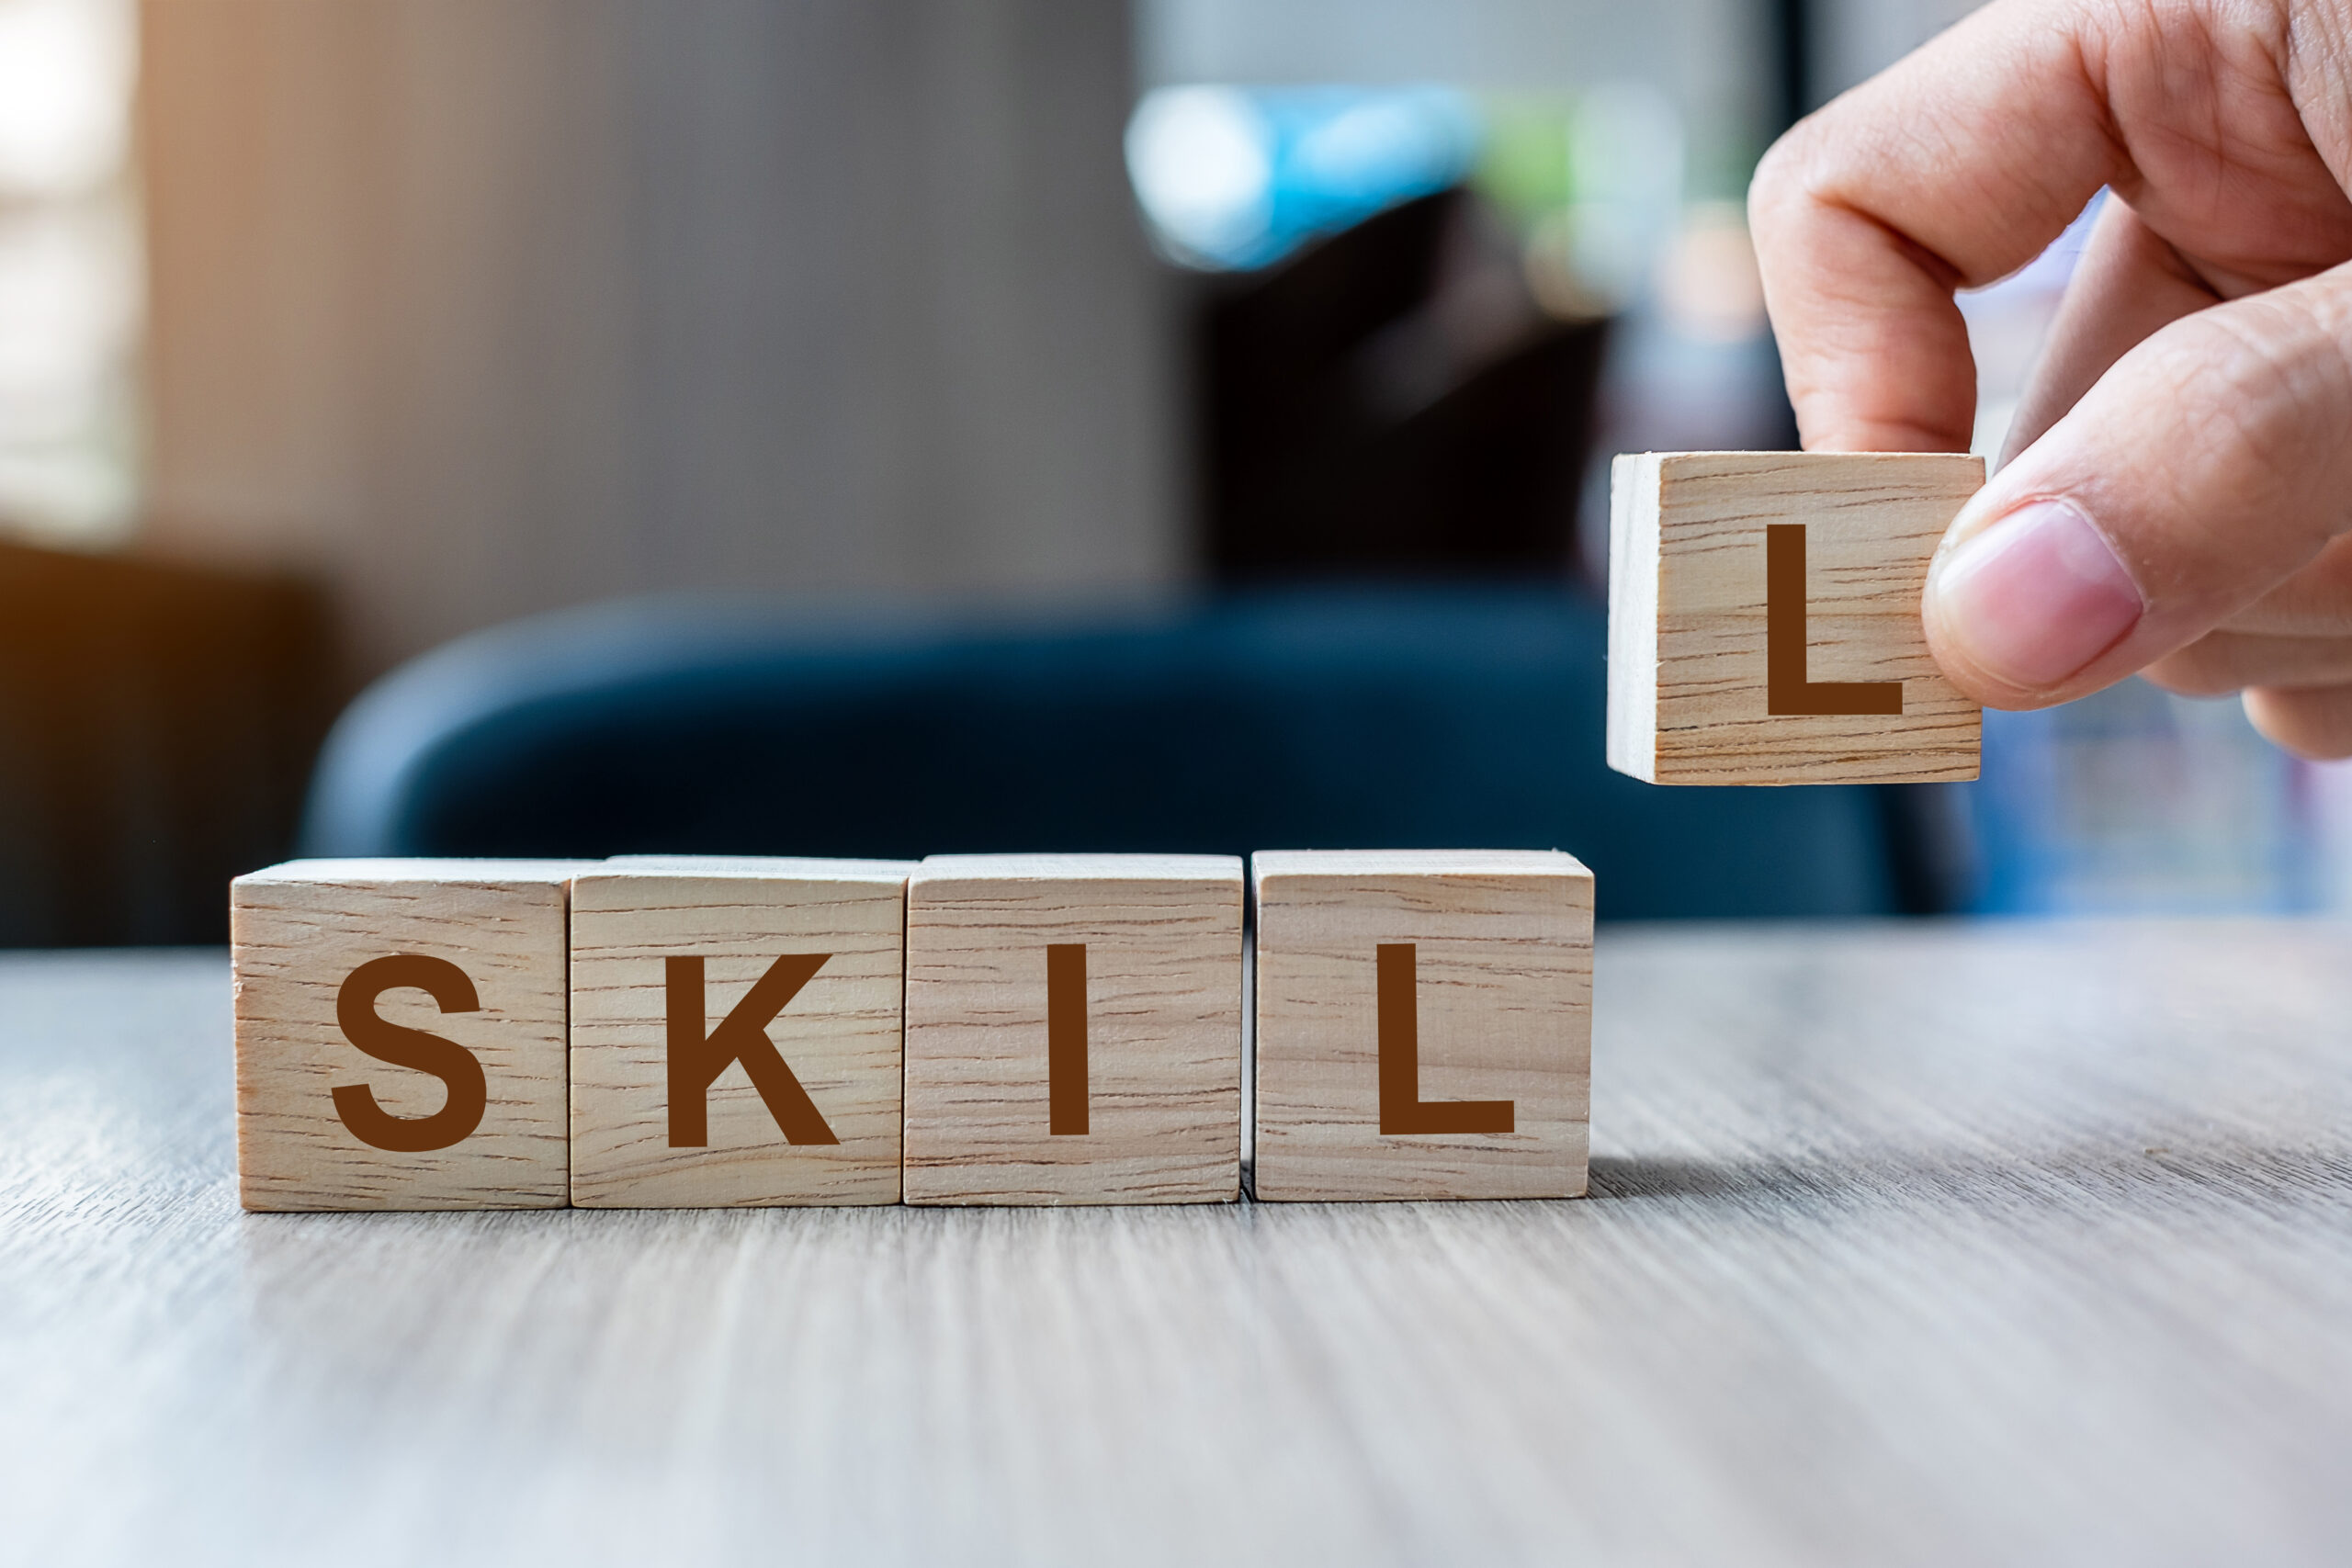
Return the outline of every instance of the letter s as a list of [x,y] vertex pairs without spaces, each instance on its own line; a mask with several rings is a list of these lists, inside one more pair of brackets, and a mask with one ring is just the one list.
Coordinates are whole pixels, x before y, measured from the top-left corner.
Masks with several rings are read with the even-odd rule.
[[421,1153],[449,1147],[469,1136],[478,1127],[487,1107],[486,1079],[477,1056],[452,1041],[382,1020],[375,1011],[375,1003],[384,990],[413,987],[430,994],[445,1013],[481,1010],[475,985],[462,969],[446,960],[417,954],[398,954],[370,960],[351,972],[338,992],[336,1013],[341,1031],[355,1047],[379,1061],[429,1074],[443,1080],[448,1095],[442,1110],[423,1118],[400,1118],[384,1111],[365,1084],[334,1086],[331,1097],[346,1127],[365,1144],[393,1153]]

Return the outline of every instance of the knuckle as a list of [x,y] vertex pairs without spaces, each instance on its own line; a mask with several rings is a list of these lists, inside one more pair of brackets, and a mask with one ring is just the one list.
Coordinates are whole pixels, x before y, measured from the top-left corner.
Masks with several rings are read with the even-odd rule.
[[1747,209],[1751,229],[1759,238],[1778,228],[1780,221],[1803,197],[1804,181],[1802,153],[1793,146],[1798,134],[1793,131],[1775,141],[1760,160],[1752,177],[1747,197]]
[[1758,161],[1748,187],[1747,207],[1751,228],[1759,238],[1800,219],[1804,213],[1823,204],[1826,190],[1832,183],[1832,143],[1825,138],[1825,116],[1833,111],[1822,110],[1793,126],[1772,143]]

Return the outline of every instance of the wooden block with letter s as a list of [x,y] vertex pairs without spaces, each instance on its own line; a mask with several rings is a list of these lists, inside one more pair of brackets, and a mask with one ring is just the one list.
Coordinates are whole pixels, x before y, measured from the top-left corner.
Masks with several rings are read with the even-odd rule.
[[1583,1194],[1587,1185],[1594,879],[1574,857],[1555,852],[1260,852],[1250,861],[1256,934],[1253,1195],[1263,1201],[1559,1198]]
[[1716,453],[1621,455],[1612,468],[1608,750],[1611,767],[1656,784],[1740,784],[1962,781],[1977,776],[1982,712],[1943,676],[1928,652],[1919,610],[1928,563],[1946,528],[1984,479],[1983,459],[1960,454]]
[[573,884],[571,931],[571,1199],[576,1207],[888,1204],[899,1201],[902,973],[905,882],[915,863],[715,857],[618,857],[584,873]]
[[298,861],[235,879],[231,893],[241,1202],[248,1209],[288,1211],[562,1207],[568,1190],[565,959],[567,882],[585,863],[440,860]]
[[1241,861],[1226,855],[942,855],[925,859],[908,884],[904,1196],[908,1203],[1144,1203],[1232,1201],[1239,1192],[1243,887]]

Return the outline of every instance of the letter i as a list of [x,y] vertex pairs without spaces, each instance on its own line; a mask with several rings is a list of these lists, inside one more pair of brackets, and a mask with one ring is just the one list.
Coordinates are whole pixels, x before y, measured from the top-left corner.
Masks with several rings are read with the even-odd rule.
[[1049,944],[1046,950],[1049,1134],[1055,1135],[1083,1135],[1089,1134],[1089,1113],[1086,948],[1084,944]]

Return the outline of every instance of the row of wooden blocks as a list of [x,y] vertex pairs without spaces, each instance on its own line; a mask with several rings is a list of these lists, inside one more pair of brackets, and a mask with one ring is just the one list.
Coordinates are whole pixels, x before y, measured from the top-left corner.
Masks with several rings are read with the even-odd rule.
[[1249,1131],[1252,1194],[1262,1201],[1567,1197],[1585,1190],[1593,878],[1568,854],[1528,852],[1289,852],[1234,856],[961,855],[902,862],[643,857],[591,862],[310,860],[238,878],[232,894],[242,1201],[256,1210],[1216,1202],[1239,1196]]
[[[1250,1132],[1254,1194],[1269,1200],[1575,1195],[1585,1186],[1591,878],[1565,854],[1291,853],[1256,855],[1248,894],[1255,939],[1254,1062],[1244,1064],[1245,901],[1241,862],[1215,856],[944,857],[921,862],[300,863],[239,880],[234,892],[241,1169],[249,1208],[1219,1201],[1238,1194]],[[1969,779],[1977,772],[1980,712],[1937,671],[1918,615],[1929,558],[1984,472],[1977,458],[1931,454],[1680,453],[1620,457],[1613,470],[1608,757],[1614,767],[1658,784],[1790,784]]]

